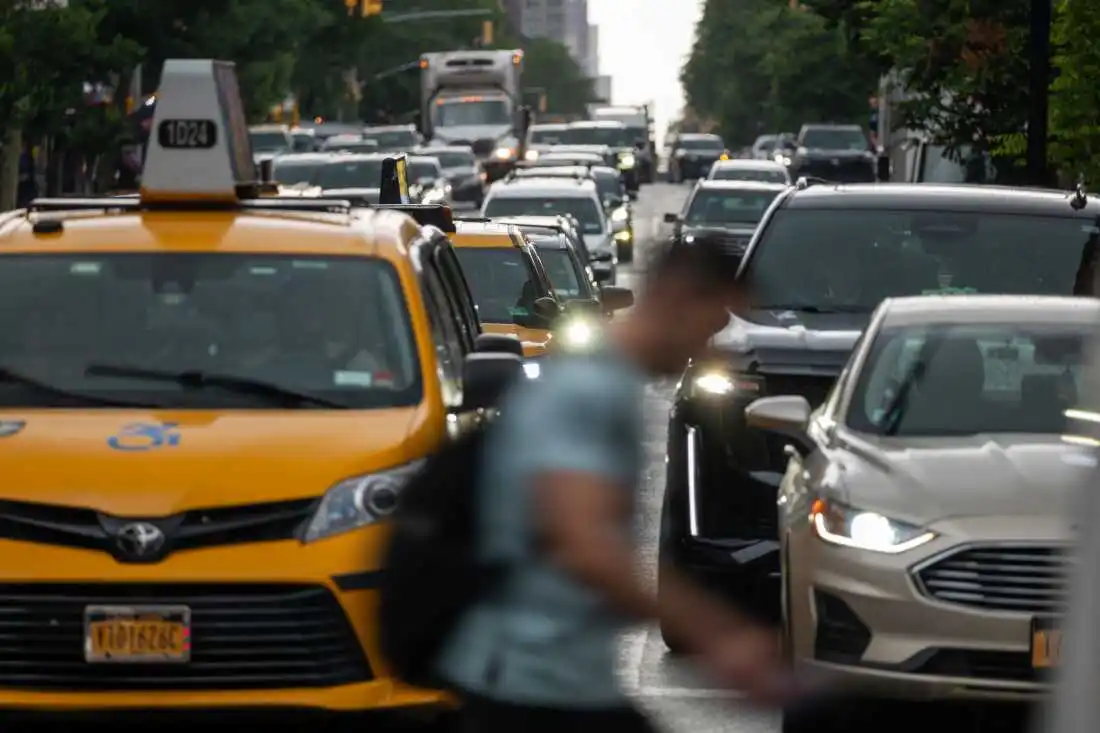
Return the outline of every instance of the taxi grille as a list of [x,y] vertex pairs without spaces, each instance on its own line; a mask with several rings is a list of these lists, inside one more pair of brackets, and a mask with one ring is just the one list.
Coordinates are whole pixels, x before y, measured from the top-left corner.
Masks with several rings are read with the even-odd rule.
[[1010,611],[1041,615],[1058,615],[1065,609],[1065,558],[1063,548],[1048,546],[1003,546],[991,545],[964,548],[920,569],[916,574],[919,588],[926,596],[944,602],[987,610]]
[[[312,515],[317,499],[296,500],[192,510],[168,518],[147,520],[159,527],[167,537],[166,549],[156,560],[171,552],[226,545],[286,540],[296,537],[299,529]],[[0,501],[0,538],[102,551],[116,556],[121,561],[132,559],[120,556],[110,528],[121,521],[89,509],[13,501]]]
[[[313,586],[268,585],[127,584],[0,584],[0,688],[83,691],[265,689],[331,686],[371,680],[371,669],[337,599],[325,588]],[[185,605],[191,609],[191,661],[177,664],[89,664],[84,657],[84,613],[86,605]]]

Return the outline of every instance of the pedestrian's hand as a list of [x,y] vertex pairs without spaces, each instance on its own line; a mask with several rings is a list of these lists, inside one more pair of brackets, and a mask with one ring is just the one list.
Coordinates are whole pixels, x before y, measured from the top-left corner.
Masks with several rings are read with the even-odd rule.
[[745,693],[751,700],[766,704],[781,704],[793,691],[790,684],[791,678],[783,662],[779,634],[770,629],[759,627],[749,627],[722,635],[711,642],[704,655],[704,661],[719,683]]

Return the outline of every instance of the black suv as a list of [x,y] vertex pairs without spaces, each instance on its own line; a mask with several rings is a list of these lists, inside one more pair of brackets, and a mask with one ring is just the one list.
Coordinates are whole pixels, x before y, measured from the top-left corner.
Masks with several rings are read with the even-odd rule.
[[815,408],[821,406],[876,306],[885,298],[920,294],[983,293],[1093,296],[1100,229],[1100,203],[1058,192],[973,185],[938,186],[929,184],[815,185],[803,181],[780,195],[761,223],[744,256],[739,277],[753,295],[753,305],[714,339],[716,358],[690,363],[681,379],[670,414],[667,450],[667,473],[660,532],[660,559],[692,573],[772,619],[778,611],[780,566],[776,505],[778,484],[788,464],[789,451],[806,449],[746,426],[744,408],[762,395],[804,395]]
[[796,150],[788,166],[793,180],[799,177],[814,177],[836,182],[852,183],[871,182],[878,180],[878,157],[875,150],[863,129],[857,125],[808,124],[802,127],[798,136]]

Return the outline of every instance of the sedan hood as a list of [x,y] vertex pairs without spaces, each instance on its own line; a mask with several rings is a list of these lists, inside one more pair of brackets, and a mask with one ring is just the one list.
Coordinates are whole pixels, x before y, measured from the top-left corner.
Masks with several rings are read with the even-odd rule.
[[748,320],[734,316],[727,327],[714,338],[714,346],[733,355],[737,369],[767,372],[810,372],[833,375],[841,371],[862,331],[869,321],[870,313],[828,313],[818,314],[790,311],[752,311]]
[[586,247],[593,256],[600,254],[609,254],[612,250],[612,242],[606,235],[600,234],[584,234],[583,237]]
[[844,459],[843,501],[857,507],[867,507],[922,526],[956,518],[995,516],[1036,517],[1069,513],[1071,500],[1090,468],[1080,459],[1080,448],[1066,443],[1057,435],[982,434],[931,438],[907,438],[847,437],[851,450]]

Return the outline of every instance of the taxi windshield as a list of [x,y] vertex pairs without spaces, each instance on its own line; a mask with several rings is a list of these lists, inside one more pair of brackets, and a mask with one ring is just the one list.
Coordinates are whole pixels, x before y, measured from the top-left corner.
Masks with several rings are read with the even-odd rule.
[[379,408],[414,405],[421,400],[422,386],[416,348],[396,270],[383,260],[360,257],[301,257],[255,254],[104,254],[4,255],[0,281],[0,407],[68,407],[134,403],[162,408],[196,409]]
[[573,145],[597,145],[621,148],[632,147],[638,137],[627,128],[615,126],[580,126],[566,129],[560,133],[560,140],[562,144]]
[[315,183],[325,189],[358,188],[367,188],[374,189],[379,188],[382,175],[382,159],[376,160],[360,160],[334,161],[327,164],[322,168]]
[[547,196],[537,198],[493,197],[486,203],[484,215],[488,217],[532,216],[555,216],[561,214],[570,214],[579,221],[584,234],[600,234],[604,232],[600,208],[593,199],[576,197],[553,197]]
[[253,151],[257,153],[290,150],[292,146],[292,142],[288,134],[281,132],[251,132],[250,135],[251,144]]
[[324,166],[324,162],[314,160],[308,161],[295,160],[291,157],[275,158],[273,165],[273,177],[279,184],[291,186],[302,184],[311,184],[315,181]]
[[685,218],[685,223],[692,225],[744,225],[753,226],[758,224],[767,209],[778,195],[779,191],[707,190],[699,190],[690,203]]
[[502,324],[511,324],[534,313],[534,302],[540,295],[521,251],[512,247],[505,248],[459,247],[456,251],[475,302],[480,320],[487,323]]
[[876,337],[856,387],[846,424],[860,432],[892,436],[942,436],[996,433],[1063,434],[1065,426],[1065,411],[1078,405],[1082,389],[1085,346],[1092,328],[1086,324],[1072,325],[991,323],[978,325],[959,324],[888,328]]
[[[774,305],[786,306],[781,310],[847,310],[871,312],[884,298],[931,294],[1092,295],[1099,229],[1092,221],[1063,216],[993,212],[809,209],[778,209],[745,264],[744,276],[751,282],[759,308],[770,311]],[[808,244],[815,255],[807,258]]]
[[368,129],[363,134],[363,139],[367,141],[374,141],[379,149],[388,151],[407,150],[418,145],[418,140],[415,134],[410,130],[376,132]]
[[436,126],[441,127],[472,126],[484,126],[489,125],[496,126],[511,125],[512,119],[509,103],[502,99],[467,100],[456,99],[452,100],[441,100],[435,107]]

